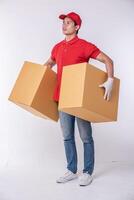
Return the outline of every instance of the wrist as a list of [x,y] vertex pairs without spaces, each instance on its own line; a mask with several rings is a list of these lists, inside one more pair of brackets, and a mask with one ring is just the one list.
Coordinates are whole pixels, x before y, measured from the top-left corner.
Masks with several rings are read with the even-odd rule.
[[112,77],[108,77],[108,79],[106,80],[113,82],[114,80],[114,78]]

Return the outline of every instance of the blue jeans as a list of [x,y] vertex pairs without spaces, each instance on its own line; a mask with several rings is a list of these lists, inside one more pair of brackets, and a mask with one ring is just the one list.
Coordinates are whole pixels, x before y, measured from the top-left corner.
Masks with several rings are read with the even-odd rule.
[[75,129],[75,117],[76,119],[80,136],[81,139],[83,143],[84,153],[84,166],[83,173],[87,172],[91,175],[93,171],[94,167],[94,143],[92,135],[92,129],[91,124],[90,122],[80,118],[66,113],[61,111],[59,111],[59,115],[60,123],[62,131],[64,143],[65,151],[67,162],[67,169],[75,173],[77,172],[77,152],[75,142],[74,127]]

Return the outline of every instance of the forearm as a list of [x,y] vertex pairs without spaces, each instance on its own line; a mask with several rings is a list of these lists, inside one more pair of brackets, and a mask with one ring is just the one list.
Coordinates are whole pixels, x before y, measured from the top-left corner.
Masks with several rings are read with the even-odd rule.
[[104,63],[105,65],[108,76],[109,77],[113,78],[114,74],[114,65],[112,59],[104,53],[102,52],[95,58],[98,60]]
[[108,76],[109,77],[113,78],[114,76],[114,65],[112,60],[110,59],[109,59],[104,62]]

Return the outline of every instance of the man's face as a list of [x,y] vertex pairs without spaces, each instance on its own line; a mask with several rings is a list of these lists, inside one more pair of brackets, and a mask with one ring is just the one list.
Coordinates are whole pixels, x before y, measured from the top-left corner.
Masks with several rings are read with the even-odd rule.
[[78,31],[79,25],[75,25],[74,21],[70,18],[66,17],[65,18],[63,21],[62,28],[63,34],[67,35],[71,35],[75,33],[76,33],[77,29]]

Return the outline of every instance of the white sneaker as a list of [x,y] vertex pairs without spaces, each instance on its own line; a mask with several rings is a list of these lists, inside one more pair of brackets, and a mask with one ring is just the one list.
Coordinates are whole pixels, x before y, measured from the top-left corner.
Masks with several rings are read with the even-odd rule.
[[58,183],[65,183],[66,182],[74,179],[77,178],[77,174],[74,173],[69,170],[61,177],[58,177],[60,178],[55,181]]
[[85,172],[87,173],[82,173],[79,177],[79,184],[80,186],[84,186],[88,185],[92,182],[93,178],[92,177],[89,173]]

